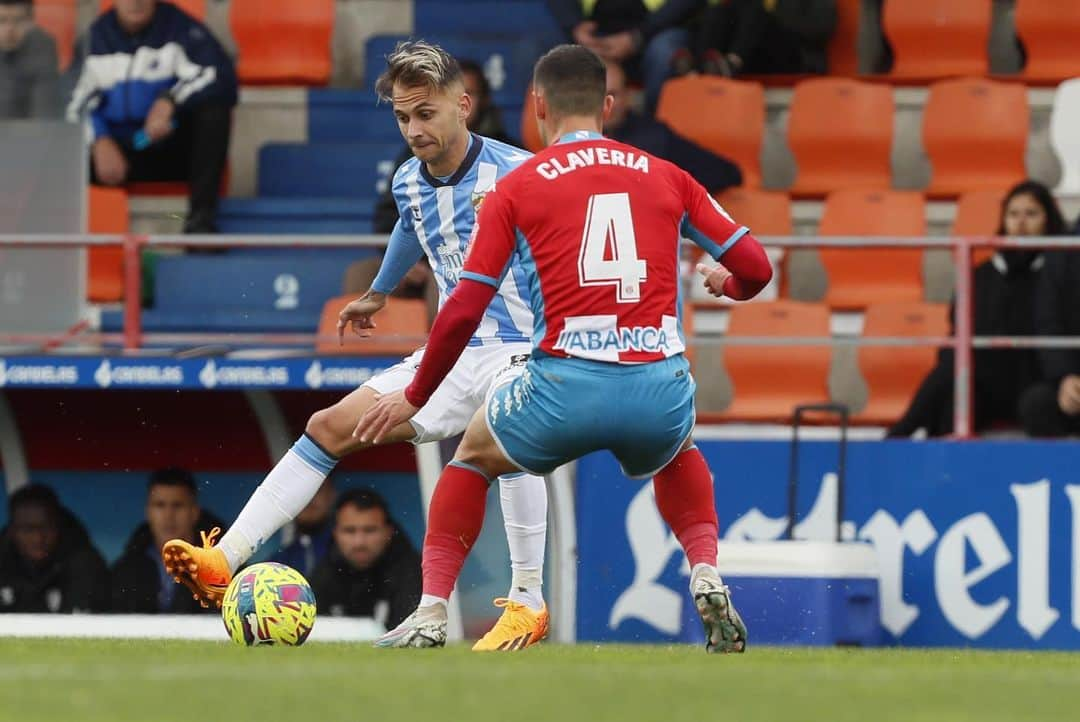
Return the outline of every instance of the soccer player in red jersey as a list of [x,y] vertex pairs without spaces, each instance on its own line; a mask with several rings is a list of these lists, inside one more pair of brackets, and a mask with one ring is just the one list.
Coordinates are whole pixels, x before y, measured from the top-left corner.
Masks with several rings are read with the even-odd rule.
[[[445,598],[454,586],[465,558],[481,529],[487,486],[501,474],[519,470],[541,475],[589,452],[611,450],[631,478],[653,477],[657,506],[684,549],[692,569],[690,590],[705,627],[707,651],[742,652],[747,632],[716,569],[718,526],[711,473],[692,439],[695,385],[689,370],[680,320],[679,244],[682,236],[694,240],[723,266],[699,268],[711,293],[741,300],[751,298],[771,280],[771,267],[761,246],[684,171],[639,149],[603,138],[599,131],[611,105],[603,62],[585,47],[567,45],[555,48],[538,61],[534,75],[537,120],[547,148],[500,180],[481,208],[460,284],[437,316],[423,361],[412,383],[401,392],[382,396],[360,421],[356,433],[374,442],[421,409],[455,363],[515,257],[526,271],[534,316],[533,353],[522,375],[490,390],[486,405],[473,417],[453,462],[445,468],[431,504],[431,518],[423,549],[424,595]],[[421,605],[414,614],[376,643],[380,646],[435,646],[445,639],[436,616],[442,608]]]

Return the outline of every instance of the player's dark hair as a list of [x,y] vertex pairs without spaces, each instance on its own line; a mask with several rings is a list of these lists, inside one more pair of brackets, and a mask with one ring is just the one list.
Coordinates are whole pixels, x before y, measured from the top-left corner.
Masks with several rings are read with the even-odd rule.
[[170,486],[181,487],[189,490],[193,496],[197,496],[197,484],[195,479],[191,472],[185,469],[177,467],[170,467],[155,471],[150,475],[148,483],[148,491],[155,486]]
[[461,69],[454,57],[438,46],[422,40],[401,41],[386,58],[387,68],[376,82],[375,88],[379,99],[386,101],[392,100],[393,86],[398,82],[406,87],[418,87],[425,86],[434,91],[441,91],[463,82]]
[[377,492],[369,488],[358,488],[345,491],[339,496],[335,506],[335,517],[345,506],[352,506],[360,510],[381,509],[386,519],[390,521],[390,515],[387,503]]
[[477,62],[471,59],[463,58],[458,58],[457,62],[463,74],[474,74],[478,79],[482,98],[475,98],[476,102],[489,99],[491,95],[491,87],[481,65]]
[[33,0],[0,0],[0,6],[25,6],[29,9],[32,9],[33,5]]
[[16,511],[19,507],[36,505],[45,508],[54,519],[59,518],[61,506],[58,498],[54,490],[42,484],[31,484],[21,488],[10,496],[8,503],[8,511],[9,519],[14,517]]
[[1043,184],[1032,180],[1026,180],[1016,185],[1010,189],[1002,201],[999,222],[998,235],[1005,235],[1005,216],[1009,203],[1016,197],[1022,195],[1030,195],[1042,208],[1046,217],[1046,226],[1043,234],[1047,236],[1065,235],[1068,230],[1066,222],[1058,204],[1049,188]]
[[550,110],[558,116],[587,116],[598,115],[602,112],[606,91],[606,68],[599,56],[583,46],[563,44],[555,47],[539,59],[534,70],[534,87],[540,89]]

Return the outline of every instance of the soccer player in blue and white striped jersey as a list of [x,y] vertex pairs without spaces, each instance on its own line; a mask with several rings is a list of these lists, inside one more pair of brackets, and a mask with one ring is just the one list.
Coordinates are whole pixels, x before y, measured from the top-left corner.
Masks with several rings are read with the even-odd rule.
[[[388,67],[376,86],[381,97],[391,102],[398,125],[415,156],[397,170],[391,188],[400,213],[379,273],[369,291],[342,310],[338,328],[366,335],[375,327],[374,318],[407,271],[425,254],[429,260],[444,302],[458,283],[473,232],[477,208],[499,180],[531,156],[525,151],[469,132],[465,123],[471,106],[457,62],[441,48],[421,41],[403,42],[387,58]],[[163,549],[166,567],[199,596],[217,602],[234,571],[258,546],[304,507],[341,457],[372,445],[353,435],[359,421],[380,395],[405,389],[413,379],[424,352],[422,348],[401,363],[380,374],[330,408],[314,413],[304,434],[268,476],[216,547],[200,549],[181,541],[168,542]],[[533,321],[524,269],[511,266],[465,353],[423,412],[382,439],[382,443],[435,441],[459,435],[483,406],[495,382],[521,373],[530,353]],[[511,593],[494,603],[504,610],[496,626],[475,645],[477,650],[519,650],[539,641],[547,634],[548,614],[541,590],[546,531],[547,497],[542,477],[518,474],[500,478],[500,497],[512,561]],[[447,598],[425,591],[420,601],[418,635],[429,625],[432,639],[445,640]],[[428,521],[426,547],[457,524],[434,515]],[[484,509],[443,503],[456,513],[483,517]],[[449,492],[437,486],[436,498]]]

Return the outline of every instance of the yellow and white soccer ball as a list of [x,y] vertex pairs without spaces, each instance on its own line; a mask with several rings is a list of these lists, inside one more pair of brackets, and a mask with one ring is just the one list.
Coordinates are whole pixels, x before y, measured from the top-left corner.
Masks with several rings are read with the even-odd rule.
[[238,644],[250,646],[265,645],[281,645],[296,646],[305,642],[313,627],[316,615],[316,602],[313,591],[305,578],[295,569],[279,563],[259,563],[238,572],[228,587],[222,605],[222,617],[229,636]]

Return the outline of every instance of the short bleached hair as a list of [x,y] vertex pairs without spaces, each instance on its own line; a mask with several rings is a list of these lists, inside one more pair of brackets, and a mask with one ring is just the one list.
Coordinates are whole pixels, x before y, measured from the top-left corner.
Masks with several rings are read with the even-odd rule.
[[464,84],[461,68],[454,57],[437,45],[421,40],[401,41],[387,57],[387,68],[377,81],[375,88],[380,100],[391,101],[394,85],[398,83],[406,87],[427,87],[434,91],[442,91],[456,84]]

